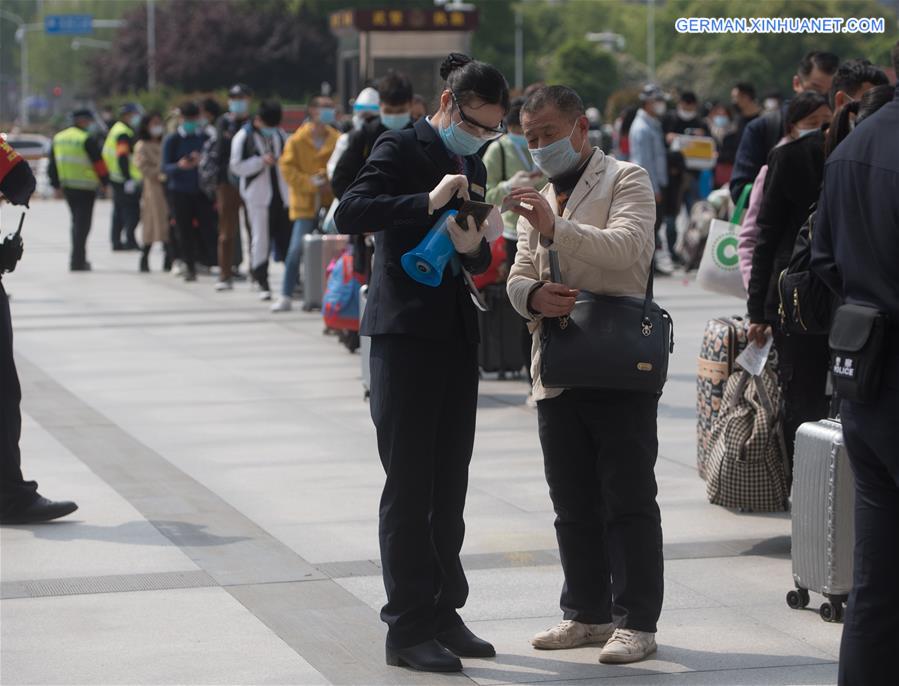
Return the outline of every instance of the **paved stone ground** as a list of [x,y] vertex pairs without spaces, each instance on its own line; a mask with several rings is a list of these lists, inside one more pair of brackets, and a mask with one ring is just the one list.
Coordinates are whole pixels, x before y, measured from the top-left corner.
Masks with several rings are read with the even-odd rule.
[[[660,410],[661,453],[657,468],[666,544],[666,595],[656,658],[633,666],[600,666],[595,648],[556,653],[536,652],[527,643],[533,632],[557,622],[561,578],[533,411],[526,407],[524,382],[489,380],[482,382],[464,552],[472,593],[463,615],[476,631],[497,644],[496,660],[467,660],[464,676],[434,677],[384,667],[376,525],[382,473],[359,380],[359,361],[323,334],[319,316],[297,312],[273,316],[244,285],[231,293],[215,294],[211,276],[189,285],[158,271],[162,256],[154,254],[152,275],[138,275],[136,254],[108,251],[109,203],[98,203],[90,249],[93,273],[67,273],[68,214],[61,201],[36,202],[25,226],[26,254],[19,271],[3,280],[12,295],[18,363],[24,391],[24,468],[48,497],[77,499],[81,509],[65,522],[2,528],[2,683],[7,684],[265,684],[521,683],[646,684],[835,684],[840,626],[823,623],[813,611],[788,610],[783,595],[791,587],[788,516],[738,514],[709,505],[694,468],[694,361],[705,320],[740,308],[740,303],[708,295],[678,278],[659,282],[656,295],[676,321],[677,347]],[[1,217],[7,230],[19,215],[5,206]]]

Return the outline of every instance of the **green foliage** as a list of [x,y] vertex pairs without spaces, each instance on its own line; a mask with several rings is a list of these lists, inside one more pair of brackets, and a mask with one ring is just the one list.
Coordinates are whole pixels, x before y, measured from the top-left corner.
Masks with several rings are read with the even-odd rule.
[[571,38],[560,46],[553,56],[546,73],[548,82],[567,85],[577,91],[587,106],[593,105],[602,108],[607,98],[618,86],[617,64],[614,55],[583,38]]

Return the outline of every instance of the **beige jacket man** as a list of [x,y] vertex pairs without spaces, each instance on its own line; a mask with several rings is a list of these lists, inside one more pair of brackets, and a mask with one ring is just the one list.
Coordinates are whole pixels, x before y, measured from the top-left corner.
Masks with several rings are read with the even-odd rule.
[[[656,213],[654,192],[647,172],[639,166],[607,156],[599,148],[595,149],[561,216],[556,217],[554,240],[548,241],[523,217],[519,219],[516,259],[507,282],[507,290],[513,307],[530,322],[529,327],[533,335],[532,354],[533,398],[539,400],[558,396],[564,389],[544,389],[540,377],[540,330],[542,317],[528,310],[528,298],[539,283],[550,282],[549,249],[555,249],[558,253],[563,283],[568,287],[602,294],[643,296],[652,264],[655,243],[653,235]],[[558,205],[551,182],[541,191],[558,215]]]

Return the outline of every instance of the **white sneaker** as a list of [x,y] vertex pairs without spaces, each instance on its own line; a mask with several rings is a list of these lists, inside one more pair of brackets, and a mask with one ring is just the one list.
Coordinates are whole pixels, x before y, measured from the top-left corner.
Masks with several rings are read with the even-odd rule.
[[531,639],[531,643],[534,648],[548,650],[568,649],[590,644],[604,644],[614,633],[614,624],[587,624],[571,620],[563,620],[557,625],[537,634]]
[[218,280],[215,285],[215,291],[220,292],[226,291],[233,290],[233,283],[229,280]]
[[185,265],[183,261],[179,260],[175,260],[171,270],[171,274],[176,277],[182,277],[185,272]]
[[259,300],[264,301],[269,301],[272,299],[272,295],[271,291],[267,290],[261,290],[259,293]]
[[654,267],[656,272],[663,275],[672,275],[674,272],[674,265],[670,255],[667,250],[661,249],[655,251],[654,260]]
[[640,631],[629,629],[617,628],[600,653],[599,662],[606,664],[621,664],[630,663],[642,660],[657,650],[657,646],[654,633]]
[[291,299],[283,296],[280,296],[273,304],[270,309],[273,313],[289,311],[292,309]]

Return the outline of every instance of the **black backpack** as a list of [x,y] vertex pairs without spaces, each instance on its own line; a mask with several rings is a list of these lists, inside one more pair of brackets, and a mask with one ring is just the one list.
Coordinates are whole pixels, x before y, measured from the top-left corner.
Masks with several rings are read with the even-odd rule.
[[202,147],[200,161],[198,166],[199,186],[201,191],[211,199],[215,199],[217,189],[221,176],[221,169],[220,148],[219,141],[218,134],[209,138],[205,141]]
[[825,335],[829,332],[832,314],[839,301],[824,282],[810,269],[812,234],[817,204],[811,206],[811,213],[798,232],[789,264],[780,274],[778,282],[778,293],[780,300],[779,311],[782,329],[789,334],[802,334]]

